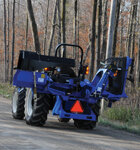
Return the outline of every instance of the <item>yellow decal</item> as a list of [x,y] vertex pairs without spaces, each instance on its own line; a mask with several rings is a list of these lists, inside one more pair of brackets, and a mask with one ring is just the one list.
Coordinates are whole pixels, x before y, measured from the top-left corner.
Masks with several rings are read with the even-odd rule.
[[41,78],[45,78],[45,74],[41,74]]

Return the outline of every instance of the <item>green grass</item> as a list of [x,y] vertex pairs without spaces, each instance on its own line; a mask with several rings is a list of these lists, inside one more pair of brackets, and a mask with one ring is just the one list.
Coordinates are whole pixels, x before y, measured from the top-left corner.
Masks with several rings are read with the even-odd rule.
[[132,112],[130,108],[120,107],[113,107],[115,108],[107,109],[104,113],[104,115],[108,117],[106,118],[113,120],[117,120],[125,122],[129,122],[127,121],[132,120],[133,114],[132,116]]
[[99,123],[98,121],[99,125],[100,125],[112,127],[112,128],[126,131],[140,135],[140,125],[136,125],[134,122],[133,125],[128,124],[130,123],[125,123],[117,121],[113,121],[106,118],[100,117],[99,118]]
[[13,86],[8,83],[0,83],[0,95],[6,98],[11,99],[12,97],[13,92],[14,88]]
[[135,109],[123,107],[113,107],[115,108],[108,109],[104,111],[104,115],[103,113],[99,118],[99,124],[105,125],[106,126],[110,126],[117,129],[124,130],[131,132],[136,133],[140,135],[140,111],[139,109]]

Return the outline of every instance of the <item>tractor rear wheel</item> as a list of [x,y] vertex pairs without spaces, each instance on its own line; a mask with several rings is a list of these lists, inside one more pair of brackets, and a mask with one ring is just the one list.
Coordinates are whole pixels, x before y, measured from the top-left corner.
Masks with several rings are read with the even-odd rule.
[[96,121],[84,120],[80,120],[76,119],[74,120],[74,124],[77,128],[84,129],[92,129],[96,127],[96,124],[98,120],[98,118],[100,111],[100,100],[96,103],[91,105],[91,108],[94,113],[96,116]]
[[96,126],[96,122],[87,120],[81,120],[75,119],[74,122],[74,124],[77,128],[82,129],[90,129],[88,130],[95,128]]
[[25,115],[24,113],[25,107],[24,109],[25,101],[26,89],[24,88],[15,88],[13,95],[12,102],[12,114],[13,118],[18,119],[23,119]]
[[92,105],[91,108],[94,113],[95,113],[96,117],[96,121],[98,121],[98,117],[100,114],[100,110],[101,106],[100,105],[101,101],[99,99],[98,102]]
[[71,120],[68,118],[58,118],[58,121],[61,122],[67,123]]
[[37,126],[43,126],[45,123],[47,119],[47,117],[49,110],[49,103],[47,103],[47,98],[46,100],[47,96],[44,94],[39,94],[38,92],[37,97],[37,99],[34,99],[33,89],[32,91],[32,89],[28,89],[26,95],[25,116],[26,123],[30,125]]

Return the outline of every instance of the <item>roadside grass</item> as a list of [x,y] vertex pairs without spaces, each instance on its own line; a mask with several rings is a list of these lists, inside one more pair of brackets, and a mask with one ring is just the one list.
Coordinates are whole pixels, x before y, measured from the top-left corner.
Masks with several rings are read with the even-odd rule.
[[138,134],[140,135],[140,110],[138,109],[133,109],[122,107],[116,107],[109,109],[105,110],[105,111],[99,118],[99,124],[101,125],[108,126],[112,127],[116,129],[123,130],[133,133]]
[[13,86],[8,83],[0,83],[0,95],[6,98],[11,99],[12,97],[13,92],[14,88]]

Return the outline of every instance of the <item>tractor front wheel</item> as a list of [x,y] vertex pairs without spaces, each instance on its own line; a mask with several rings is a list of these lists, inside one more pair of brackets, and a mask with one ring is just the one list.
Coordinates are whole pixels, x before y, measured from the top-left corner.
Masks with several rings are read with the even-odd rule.
[[35,100],[34,98],[34,94],[32,89],[28,89],[26,94],[25,111],[25,119],[27,124],[35,126],[43,126],[45,123],[47,119],[47,117],[49,110],[49,104],[47,102],[47,98],[46,100],[47,96],[44,94],[37,94],[37,98]]
[[25,115],[24,113],[25,107],[24,109],[25,101],[26,89],[24,88],[15,88],[13,95],[12,102],[12,114],[13,118],[18,119],[23,119]]

